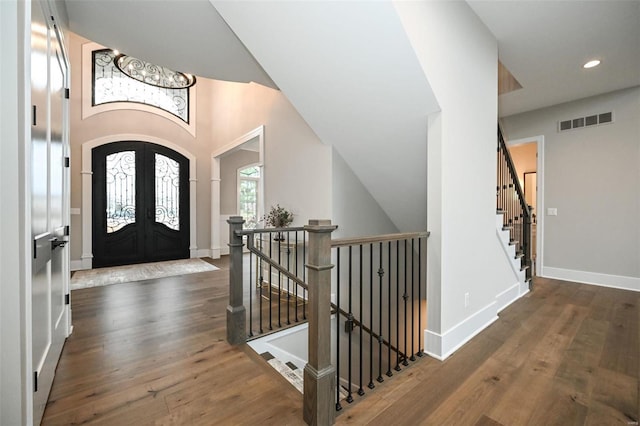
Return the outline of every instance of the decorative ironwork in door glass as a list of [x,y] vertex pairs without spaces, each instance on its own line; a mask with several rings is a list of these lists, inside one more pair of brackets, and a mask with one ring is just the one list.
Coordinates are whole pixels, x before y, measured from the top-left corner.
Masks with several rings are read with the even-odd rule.
[[259,192],[258,187],[260,176],[260,168],[256,166],[252,166],[238,170],[239,181],[238,206],[238,212],[245,220],[244,228],[255,229],[258,223],[258,204]]
[[119,230],[128,224],[135,223],[136,217],[136,182],[135,151],[122,151],[113,154],[107,155],[106,160],[106,223],[107,233],[112,233]]
[[179,209],[180,199],[180,177],[180,168],[179,163],[163,155],[156,153],[155,156],[155,222],[161,223],[174,230],[179,231],[180,213]]

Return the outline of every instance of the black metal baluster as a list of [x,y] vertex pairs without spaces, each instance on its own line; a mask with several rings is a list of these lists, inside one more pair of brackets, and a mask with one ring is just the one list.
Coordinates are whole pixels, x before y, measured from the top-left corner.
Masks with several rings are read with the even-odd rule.
[[383,244],[381,241],[379,244],[379,267],[378,271],[379,279],[379,305],[378,309],[379,317],[379,322],[378,353],[379,351],[378,374],[377,381],[381,383],[384,381],[382,374],[382,356],[383,334],[383,316],[382,299],[383,295],[382,291],[384,271],[383,266]]
[[[303,231],[302,236],[303,234],[303,264],[306,265],[306,231]],[[305,320],[307,319],[306,314],[306,301],[307,299],[306,294],[306,290],[303,286],[303,319]],[[306,266],[303,266],[303,282],[306,283]]]
[[388,243],[388,302],[388,339],[388,368],[386,374],[390,378],[393,374],[391,368],[391,353],[392,331],[391,333],[392,301],[391,297],[392,295],[392,251],[391,240]]
[[415,311],[414,313],[415,305],[415,299],[414,278],[415,270],[414,266],[415,262],[415,257],[414,253],[415,245],[414,246],[415,240],[413,237],[411,240],[411,355],[410,360],[415,361],[414,341],[415,335]]
[[348,395],[346,399],[348,403],[353,403],[352,388],[352,334],[354,327],[353,319],[352,302],[352,246],[349,246],[349,254],[348,252],[349,260],[348,273],[349,277],[348,284],[349,285],[348,302],[349,312],[345,327],[349,335],[348,346]]
[[359,329],[359,385],[358,394],[361,396],[365,394],[363,387],[363,323],[364,319],[363,312],[363,246],[361,243],[359,246],[359,314],[360,322]]
[[[287,308],[287,325],[291,325],[290,318],[290,302],[291,298],[290,285],[290,278],[287,277],[287,294],[286,298]],[[290,262],[290,232],[287,232],[287,271],[291,273]]]
[[399,314],[400,304],[399,282],[400,276],[399,267],[400,267],[399,244],[399,239],[396,242],[396,350],[396,363],[395,370],[400,372],[400,360],[399,362],[400,352],[399,350],[400,346],[399,342],[400,330],[400,318]]
[[[282,283],[282,273],[278,269],[278,327],[282,327],[281,322],[281,305]],[[281,233],[278,233],[277,239],[278,243],[278,265],[282,266],[281,256],[282,252],[281,247],[281,243],[283,238]]]
[[[273,294],[272,285],[272,276],[273,278],[272,270],[272,266],[269,262],[269,290],[268,288],[269,294],[269,330],[273,330],[272,321],[272,292]],[[271,260],[273,259],[272,254],[272,245],[273,247],[272,238],[272,232],[269,232],[269,259]]]
[[336,411],[340,411],[342,408],[340,401],[340,355],[341,357],[340,348],[340,311],[341,307],[340,302],[340,294],[341,290],[340,283],[340,269],[341,265],[340,256],[340,247],[337,247],[337,266],[336,289],[336,308],[335,312],[336,324]]
[[370,323],[369,326],[371,331],[369,334],[369,344],[370,366],[370,380],[367,386],[372,390],[375,386],[373,382],[373,327],[373,296],[374,292],[373,287],[373,277],[374,273],[373,268],[373,244],[369,244],[369,249],[370,253],[369,260],[369,275],[370,279],[369,302]]
[[[264,280],[263,273],[264,269],[261,257],[259,261],[260,276],[259,283],[260,281],[259,296],[259,329],[261,335],[264,332],[263,329],[263,290]],[[258,234],[260,235],[259,240],[259,244],[260,252],[263,253],[263,239],[262,234]]]
[[[249,290],[248,288],[249,296],[249,337],[253,337],[253,325],[252,304],[252,294],[254,289],[253,286],[254,282],[253,281],[253,253],[249,252],[249,282]],[[254,233],[246,236],[247,239],[254,238]]]
[[[295,252],[294,256],[295,260],[295,276],[299,278],[298,271],[298,231],[295,231]],[[295,322],[299,322],[298,315],[298,282],[294,283],[295,287],[294,286],[295,302]]]
[[419,358],[423,356],[422,339],[423,328],[421,320],[422,303],[421,298],[422,274],[422,267],[421,269],[422,262],[421,245],[422,239],[418,237],[418,354]]
[[408,297],[407,290],[407,270],[408,272],[407,261],[408,254],[407,251],[407,241],[405,238],[404,243],[404,292],[403,296],[404,302],[404,346],[403,365],[406,366],[408,365],[407,354],[408,350],[408,344],[407,331],[408,327],[407,322],[407,315],[408,311],[407,306]]

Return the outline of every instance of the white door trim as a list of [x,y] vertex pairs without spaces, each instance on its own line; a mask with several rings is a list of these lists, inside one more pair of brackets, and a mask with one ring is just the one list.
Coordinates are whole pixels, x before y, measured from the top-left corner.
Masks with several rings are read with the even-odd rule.
[[197,237],[196,210],[197,206],[196,199],[197,191],[196,156],[180,146],[166,140],[152,136],[140,134],[114,134],[87,141],[82,144],[82,208],[81,212],[82,228],[82,242],[81,269],[91,269],[93,256],[92,235],[92,149],[99,146],[120,141],[137,141],[154,143],[171,149],[183,155],[189,159],[190,233],[190,257],[197,257]]
[[518,139],[506,142],[509,147],[529,143],[537,143],[537,163],[536,167],[537,193],[536,202],[538,214],[537,215],[537,225],[536,246],[537,250],[536,259],[536,276],[542,276],[544,253],[544,210],[544,135],[540,135],[531,137]]
[[262,196],[258,202],[258,216],[264,215],[264,201],[265,197],[264,184],[264,125],[260,125],[259,127],[237,138],[233,141],[219,148],[212,153],[211,172],[211,254],[214,259],[220,258],[221,250],[220,246],[222,227],[220,223],[220,160],[222,156],[236,150],[240,149],[240,146],[257,138],[259,149],[259,160],[257,165],[260,169],[259,191]]

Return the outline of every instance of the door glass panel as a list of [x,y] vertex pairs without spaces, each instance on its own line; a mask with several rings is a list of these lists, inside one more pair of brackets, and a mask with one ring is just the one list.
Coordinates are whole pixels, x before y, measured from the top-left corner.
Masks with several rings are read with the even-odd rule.
[[106,208],[107,222],[106,220],[107,233],[112,233],[119,230],[128,224],[135,223],[136,214],[135,195],[135,151],[122,151],[106,156]]
[[155,221],[165,225],[169,228],[178,231],[179,229],[179,217],[180,183],[180,168],[179,163],[163,155],[156,153],[155,158]]

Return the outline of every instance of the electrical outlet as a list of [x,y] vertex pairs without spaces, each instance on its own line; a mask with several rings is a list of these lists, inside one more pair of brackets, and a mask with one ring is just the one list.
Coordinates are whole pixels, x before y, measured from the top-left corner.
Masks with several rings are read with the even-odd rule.
[[465,298],[464,302],[465,308],[469,306],[469,302],[470,298],[469,293],[465,293]]
[[550,216],[557,216],[557,208],[548,208],[547,211],[547,215]]

